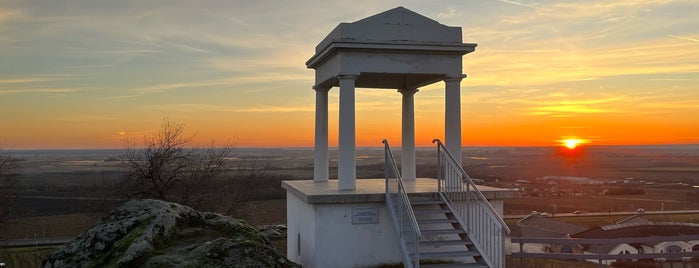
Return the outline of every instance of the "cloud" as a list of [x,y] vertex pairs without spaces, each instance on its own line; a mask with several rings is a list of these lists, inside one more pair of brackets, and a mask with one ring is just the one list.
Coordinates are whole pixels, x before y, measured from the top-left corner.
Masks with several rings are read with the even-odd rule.
[[[235,112],[239,112],[250,113],[248,112],[257,113],[281,113],[298,112],[302,112],[306,113],[315,111],[315,107],[310,105],[290,106],[261,106],[259,105],[255,107],[236,109]],[[330,111],[334,109],[329,108]]]
[[12,79],[0,79],[0,84],[13,84],[26,83],[30,83],[41,82],[46,81],[46,79],[40,78],[16,78]]
[[683,39],[681,40],[686,40],[694,42],[699,42],[699,39],[692,38],[683,36],[673,35],[667,35],[674,38]]
[[495,0],[495,1],[509,4],[517,6],[530,8],[537,9],[542,9],[532,4],[525,3],[517,1],[507,0]]
[[69,122],[85,122],[106,121],[115,121],[120,119],[116,117],[105,116],[95,115],[65,115],[63,116],[55,117],[50,120],[56,121]]
[[316,109],[311,105],[285,106],[263,105],[254,105],[251,107],[242,107],[244,108],[237,107],[199,103],[181,103],[179,104],[168,104],[150,105],[149,107],[153,109],[170,111],[185,112],[224,113],[278,113],[301,112],[312,112]]
[[468,84],[477,85],[526,86],[553,84],[564,82],[581,82],[630,75],[651,75],[690,73],[699,72],[699,62],[690,60],[691,55],[699,53],[699,47],[690,42],[670,42],[666,40],[658,39],[632,43],[620,43],[613,45],[608,45],[602,49],[591,51],[583,48],[557,51],[551,51],[534,54],[519,50],[505,50],[485,48],[474,55],[467,55],[464,59],[464,65],[471,69],[469,73]]
[[457,12],[456,9],[449,7],[446,11],[438,13],[437,16],[437,17],[441,19],[452,18],[456,16],[461,13],[459,12]]
[[9,78],[0,78],[0,84],[4,84],[12,86],[14,84],[26,84],[48,82],[52,82],[73,79],[71,78],[75,77],[79,75],[63,74],[42,74],[40,75]]
[[126,98],[130,98],[182,89],[195,90],[203,90],[209,88],[219,88],[223,87],[230,88],[239,88],[243,86],[250,88],[255,88],[255,90],[260,90],[259,86],[263,84],[267,86],[271,84],[275,84],[282,85],[291,81],[313,81],[305,76],[300,76],[292,74],[278,73],[262,73],[260,74],[254,74],[238,76],[230,78],[225,78],[185,82],[179,82],[167,83],[138,87],[133,88],[129,90],[132,94],[119,95],[108,97],[113,99]]
[[573,114],[603,113],[611,112],[611,110],[604,109],[600,108],[594,108],[589,106],[581,105],[575,105],[570,104],[566,105],[561,105],[543,106],[528,108],[535,111],[532,115],[545,115],[552,114],[556,113],[556,116],[569,116]]
[[70,93],[77,92],[81,91],[81,89],[75,88],[29,88],[25,89],[0,89],[0,95],[22,94],[37,93]]

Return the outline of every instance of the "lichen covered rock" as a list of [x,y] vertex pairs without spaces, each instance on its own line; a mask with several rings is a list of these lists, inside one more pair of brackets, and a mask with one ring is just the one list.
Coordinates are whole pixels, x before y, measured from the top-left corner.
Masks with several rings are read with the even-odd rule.
[[128,202],[106,215],[91,229],[65,244],[47,257],[43,264],[44,268],[59,267],[299,267],[275,251],[268,239],[254,228],[242,221],[218,214],[198,211],[178,204],[156,200],[136,200]]

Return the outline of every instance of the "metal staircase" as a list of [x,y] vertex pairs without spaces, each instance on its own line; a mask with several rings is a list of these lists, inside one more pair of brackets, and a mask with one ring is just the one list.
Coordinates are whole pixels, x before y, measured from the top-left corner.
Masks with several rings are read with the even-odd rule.
[[399,245],[403,256],[404,267],[471,267],[494,268],[505,267],[505,258],[504,239],[509,230],[500,216],[456,161],[446,150],[440,140],[434,140],[438,145],[438,167],[437,192],[430,196],[419,195],[409,198],[388,142],[384,139],[386,167],[386,203],[394,224],[394,228],[400,241]]
[[[422,264],[421,267],[479,267],[488,268],[481,255],[475,247],[469,236],[445,201],[440,196],[436,196],[432,199],[412,199],[411,204],[416,217],[416,220],[421,231],[422,236],[419,241],[419,258],[424,263],[434,263],[432,264]],[[436,260],[453,261],[449,263],[435,263]],[[458,263],[463,260],[467,263]]]

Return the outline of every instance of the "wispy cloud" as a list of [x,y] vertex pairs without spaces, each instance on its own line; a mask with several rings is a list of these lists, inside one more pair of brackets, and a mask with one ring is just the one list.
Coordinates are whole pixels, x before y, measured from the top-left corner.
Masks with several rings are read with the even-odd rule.
[[[581,105],[555,105],[551,106],[547,106],[533,107],[528,109],[536,111],[532,115],[546,115],[554,113],[562,113],[569,116],[572,114],[602,113],[612,112],[611,110],[599,108],[594,108],[589,106]],[[557,116],[561,116],[561,114],[556,114]]]
[[468,80],[469,84],[485,85],[526,86],[561,83],[562,82],[581,82],[628,75],[653,75],[687,73],[699,72],[699,62],[687,60],[693,54],[699,53],[699,47],[690,42],[668,42],[660,39],[649,41],[608,45],[605,49],[592,52],[581,49],[572,49],[568,51],[553,51],[535,55],[517,50],[502,51],[485,48],[476,55],[467,55],[464,63],[472,69]]
[[315,112],[315,107],[308,105],[302,105],[300,106],[259,106],[247,108],[236,109],[235,112],[256,113],[277,113],[300,112]]
[[0,89],[0,95],[22,94],[39,93],[70,93],[77,92],[81,91],[81,89],[75,88],[31,88],[27,89]]
[[438,13],[437,16],[439,18],[452,18],[456,16],[457,16],[458,12],[454,8],[450,7],[446,9],[448,10]]
[[26,84],[35,83],[50,82],[66,80],[73,78],[79,75],[61,74],[43,74],[41,75],[23,77],[5,78],[0,78],[0,84]]
[[668,36],[679,39],[686,40],[694,42],[699,42],[699,39],[692,38],[683,36],[673,35],[668,35]]
[[11,84],[26,83],[30,83],[41,82],[46,81],[46,79],[40,78],[17,78],[13,79],[0,79],[0,84]]
[[278,113],[301,112],[314,112],[314,107],[310,105],[286,106],[260,105],[252,105],[252,107],[237,107],[218,105],[199,103],[181,103],[179,104],[168,104],[150,105],[149,107],[153,109],[169,111],[176,111],[182,113],[190,112],[225,113]]
[[50,119],[54,121],[69,122],[85,122],[106,121],[115,121],[120,119],[117,117],[104,116],[96,115],[63,115],[65,116],[61,116],[52,118]]
[[537,9],[542,9],[532,4],[524,3],[519,1],[507,0],[495,0],[495,1],[509,4],[517,6],[530,8]]

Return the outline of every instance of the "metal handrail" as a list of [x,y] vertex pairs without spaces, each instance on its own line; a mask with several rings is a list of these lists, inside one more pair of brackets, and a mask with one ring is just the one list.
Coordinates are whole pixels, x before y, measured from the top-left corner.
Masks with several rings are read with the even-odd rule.
[[421,232],[416,219],[407,194],[404,187],[401,175],[399,171],[394,157],[389,145],[388,141],[384,139],[385,159],[385,179],[386,189],[385,196],[387,207],[393,221],[395,232],[400,241],[400,247],[405,267],[411,268],[412,267],[419,268],[419,241],[421,236]]
[[486,262],[491,267],[505,267],[505,236],[510,235],[510,230],[500,215],[483,194],[461,166],[461,162],[455,159],[439,139],[434,139],[432,143],[437,143],[438,157],[438,192],[452,209],[458,220],[465,228],[470,238]]

